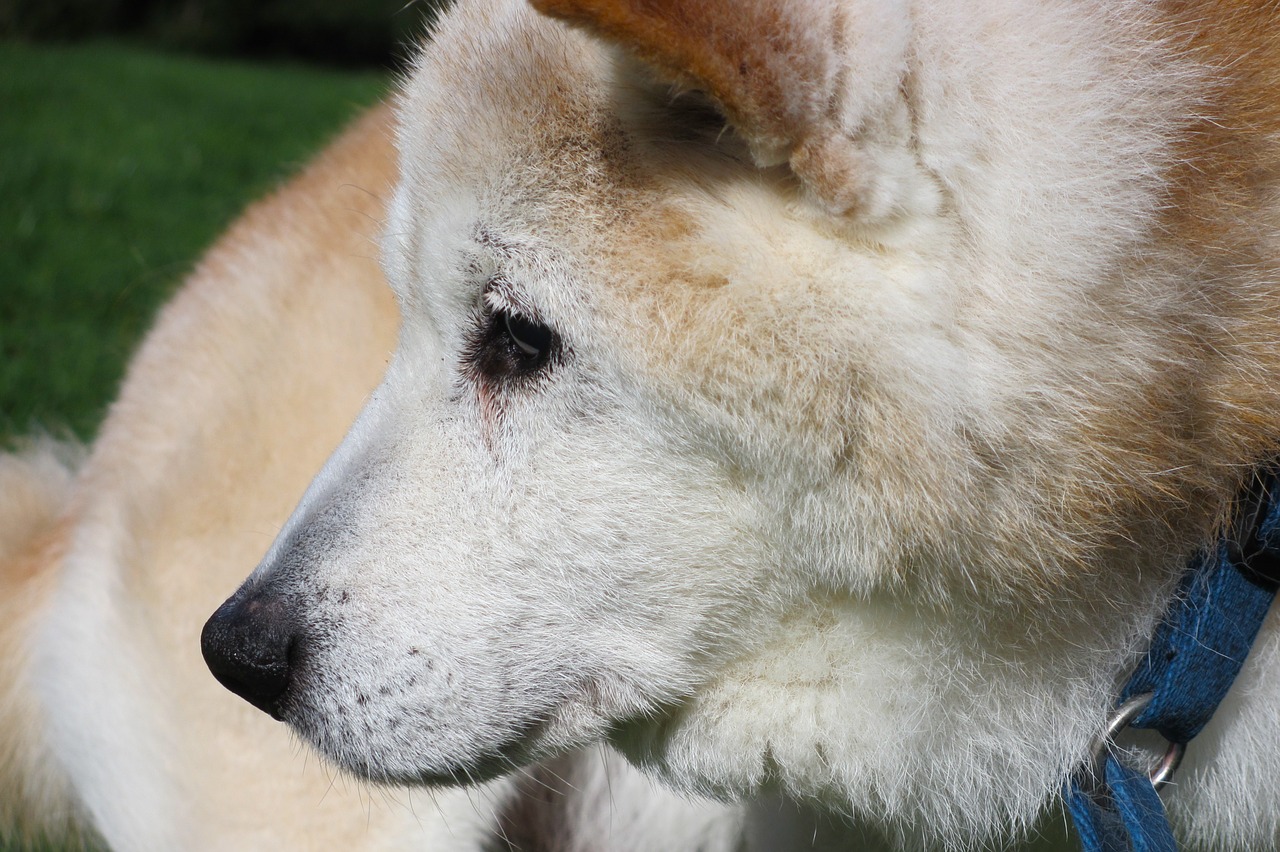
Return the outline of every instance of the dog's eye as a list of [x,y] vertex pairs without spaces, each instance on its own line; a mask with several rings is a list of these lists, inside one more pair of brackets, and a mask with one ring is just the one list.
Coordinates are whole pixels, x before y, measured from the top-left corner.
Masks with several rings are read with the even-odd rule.
[[544,371],[558,355],[561,345],[559,336],[548,326],[517,313],[495,306],[484,313],[469,342],[464,361],[474,377],[491,382],[506,382],[532,379]]
[[524,319],[518,315],[503,311],[497,314],[494,319],[501,322],[507,338],[519,353],[518,357],[530,367],[535,369],[544,363],[549,355],[554,341],[554,334],[548,327]]

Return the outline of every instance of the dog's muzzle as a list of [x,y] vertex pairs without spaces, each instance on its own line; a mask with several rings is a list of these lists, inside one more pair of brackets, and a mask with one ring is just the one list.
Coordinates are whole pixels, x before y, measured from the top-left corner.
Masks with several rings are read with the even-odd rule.
[[290,668],[297,645],[291,610],[287,602],[276,596],[238,593],[226,601],[205,624],[201,638],[202,653],[211,672],[222,685],[277,719],[281,719],[280,705],[290,683]]

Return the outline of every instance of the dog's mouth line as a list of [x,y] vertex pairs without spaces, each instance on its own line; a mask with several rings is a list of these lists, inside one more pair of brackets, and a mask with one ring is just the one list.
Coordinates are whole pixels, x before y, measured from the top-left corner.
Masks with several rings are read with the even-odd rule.
[[342,767],[363,779],[375,783],[402,786],[450,787],[470,786],[492,780],[568,750],[558,747],[544,749],[539,746],[545,739],[542,734],[550,720],[546,718],[538,718],[521,725],[518,731],[495,746],[487,749],[470,760],[445,767],[402,772],[389,772],[383,763],[373,760],[352,763],[330,752],[330,759],[338,761]]
[[[410,766],[400,770],[388,769],[389,761],[371,751],[352,749],[352,740],[337,733],[299,698],[299,693],[291,688],[271,710],[272,717],[284,722],[337,766],[365,781],[385,785],[441,787],[467,786],[485,782],[602,739],[610,724],[605,713],[586,699],[594,692],[585,687],[550,701],[545,709],[530,711],[523,720],[508,722],[509,733],[458,761],[424,760],[419,768]],[[575,724],[576,732],[554,731],[567,711],[589,709],[590,722]]]

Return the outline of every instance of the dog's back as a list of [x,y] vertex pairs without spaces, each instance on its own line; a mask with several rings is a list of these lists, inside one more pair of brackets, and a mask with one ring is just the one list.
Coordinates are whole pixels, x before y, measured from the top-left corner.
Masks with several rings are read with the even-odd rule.
[[376,238],[393,169],[388,108],[369,114],[287,186],[251,209],[210,252],[143,342],[89,456],[74,476],[64,451],[50,442],[0,458],[0,840],[72,842],[96,832],[114,849],[268,848],[274,831],[293,844],[377,836],[363,804],[367,792],[338,782],[316,762],[274,774],[272,760],[293,762],[293,747],[271,722],[219,690],[199,661],[198,630],[204,612],[231,589],[266,544],[376,382],[393,345],[398,316],[376,264]]

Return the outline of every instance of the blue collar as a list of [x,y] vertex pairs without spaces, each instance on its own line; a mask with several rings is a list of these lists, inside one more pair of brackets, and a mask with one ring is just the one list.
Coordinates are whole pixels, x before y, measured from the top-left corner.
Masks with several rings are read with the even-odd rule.
[[[1274,470],[1259,474],[1241,503],[1235,530],[1192,561],[1142,661],[1122,691],[1107,736],[1098,744],[1096,765],[1086,767],[1067,785],[1067,804],[1085,852],[1176,852],[1176,846],[1158,790],[1169,779],[1185,745],[1203,729],[1237,676],[1280,585],[1280,480]],[[1162,766],[1150,773],[1137,770],[1121,760],[1110,739],[1126,726],[1155,730],[1171,744]]]

